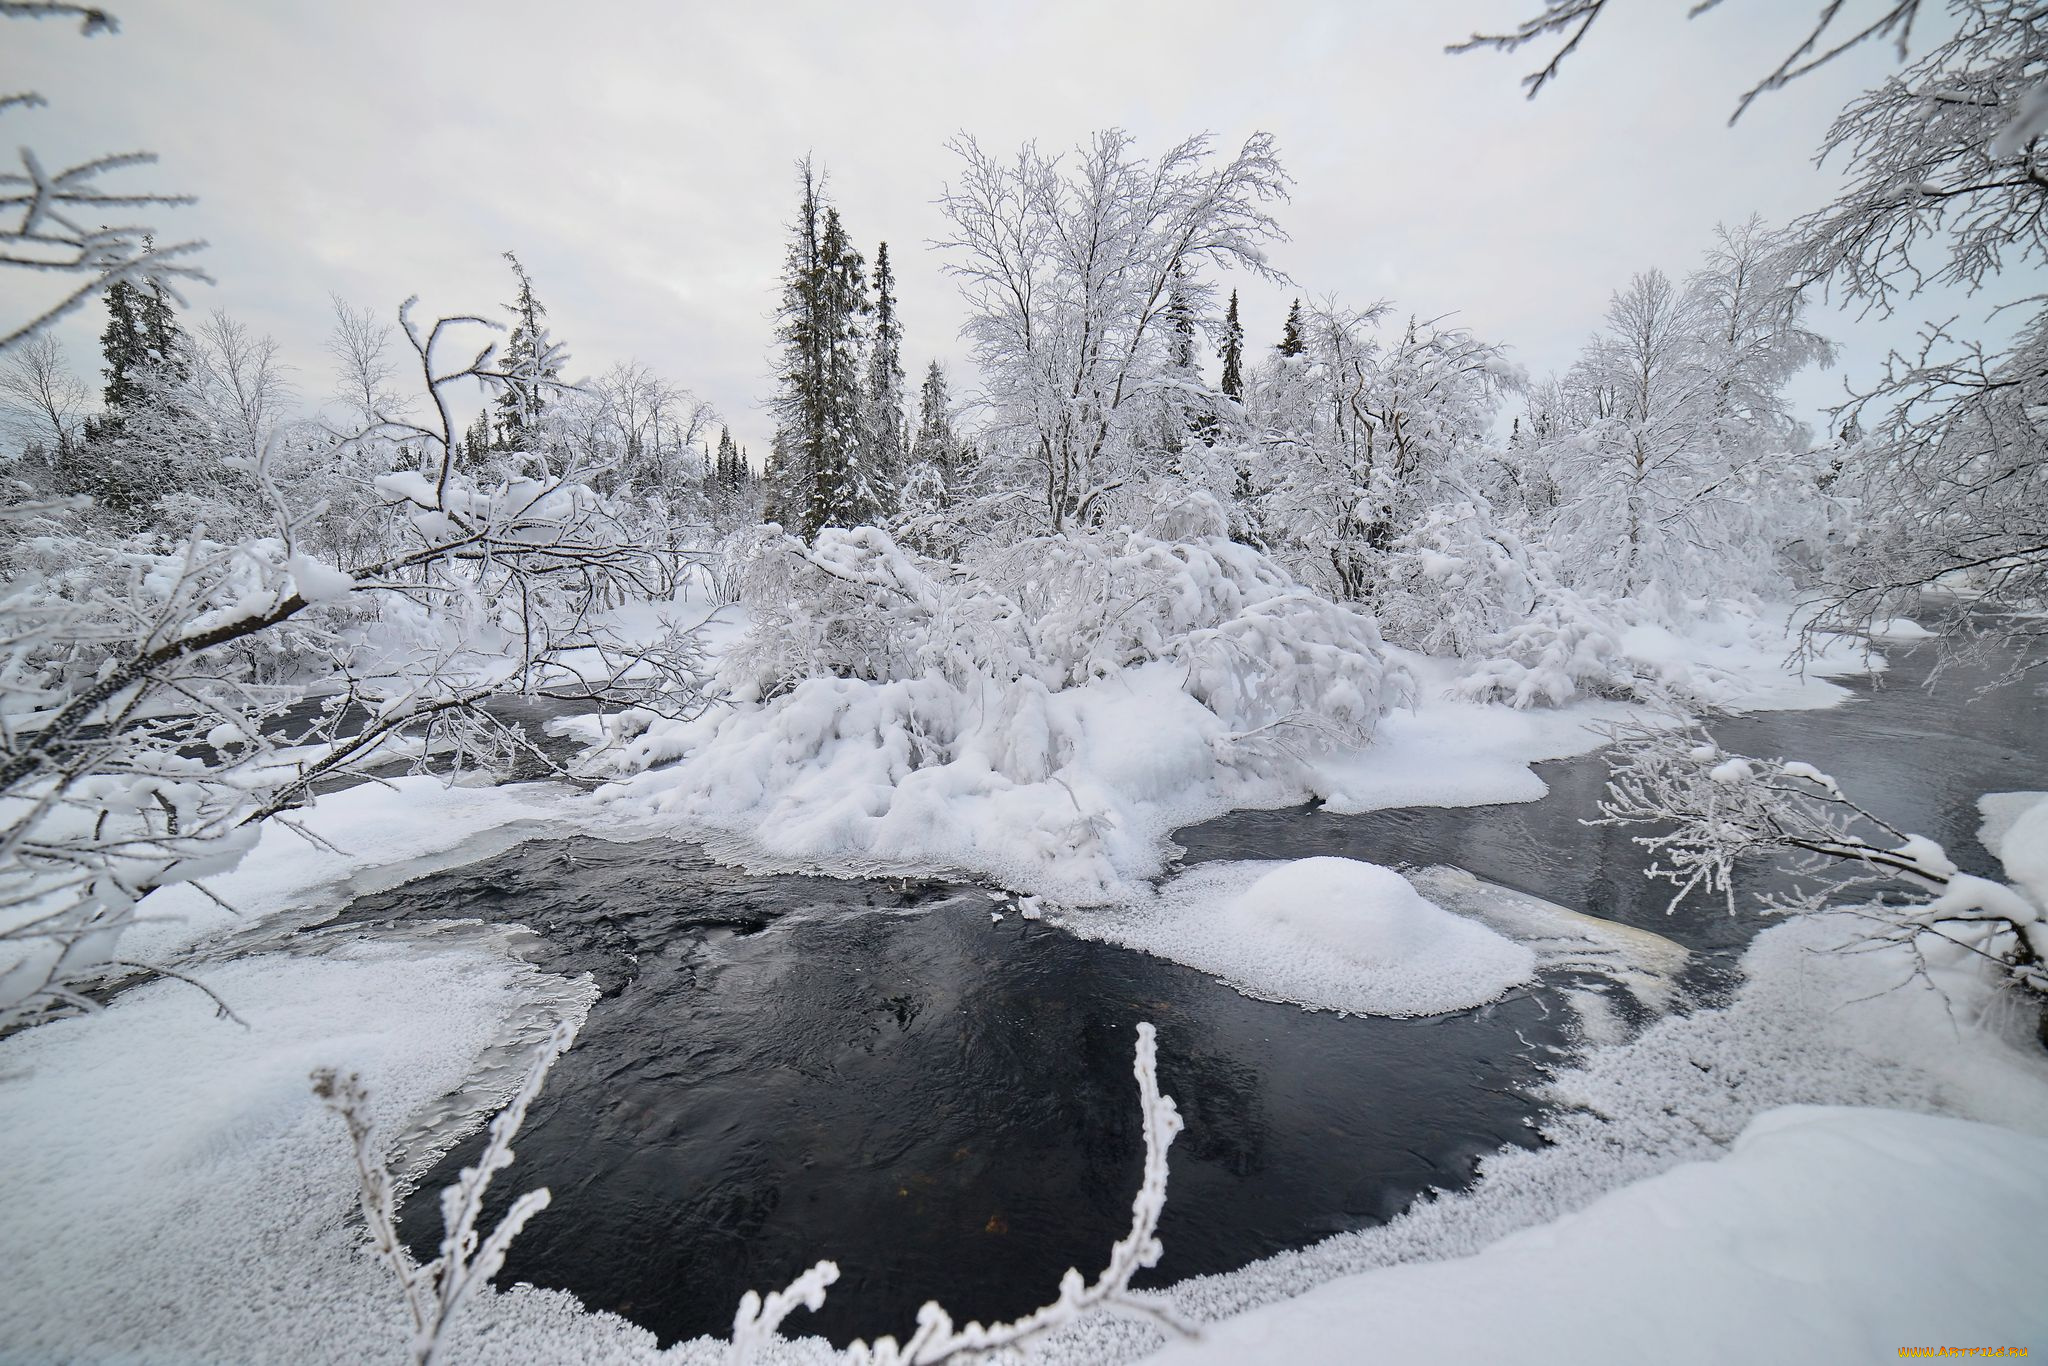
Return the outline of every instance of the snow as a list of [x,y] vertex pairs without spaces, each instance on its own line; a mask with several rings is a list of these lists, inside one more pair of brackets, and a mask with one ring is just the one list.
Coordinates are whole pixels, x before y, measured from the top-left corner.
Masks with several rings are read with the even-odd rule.
[[1911,643],[1935,638],[1936,634],[1911,619],[1895,617],[1872,622],[1867,633],[1872,640],[1888,643]]
[[1109,940],[1208,972],[1249,996],[1353,1014],[1408,1016],[1441,1014],[1483,1005],[1535,976],[1535,952],[1472,920],[1451,913],[1425,898],[1398,871],[1349,859],[1321,857],[1283,863],[1211,865],[1174,879],[1150,904],[1070,913],[1061,923],[1082,937]]
[[356,582],[351,575],[318,558],[302,552],[291,556],[287,566],[298,594],[309,603],[332,601],[346,596],[356,589]]
[[1471,1258],[1388,1269],[1330,1282],[1302,1297],[1213,1326],[1199,1343],[1170,1347],[1153,1359],[1161,1363],[1355,1363],[1364,1342],[1378,1360],[1569,1361],[1580,1364],[1719,1363],[1763,1353],[1773,1359],[1850,1362],[1894,1357],[1901,1346],[2026,1344],[2048,1335],[2048,1305],[2033,1277],[2038,1231],[2048,1220],[2048,1182],[2013,1179],[2015,1173],[2048,1169],[2048,1141],[1979,1123],[1874,1109],[1785,1107],[1756,1116],[1719,1160],[1686,1164],[1598,1199],[1584,1210],[1504,1239]]
[[1538,800],[1548,789],[1529,765],[1590,752],[1604,742],[1597,727],[1626,719],[1632,710],[1618,702],[1588,700],[1553,709],[1520,709],[1450,695],[1458,665],[1404,654],[1401,659],[1420,680],[1415,702],[1384,717],[1370,748],[1323,757],[1316,762],[1314,784],[1332,813],[1357,813],[1399,806],[1467,806]]
[[1985,818],[1979,839],[2003,864],[2007,877],[2030,897],[2037,907],[2048,908],[2048,793],[2034,792],[1985,794],[1978,803]]
[[169,962],[204,940],[245,930],[270,931],[259,922],[277,913],[291,912],[299,923],[322,916],[352,898],[392,887],[431,871],[476,861],[562,826],[571,819],[569,800],[560,789],[540,784],[475,787],[449,786],[434,776],[412,776],[321,795],[311,809],[290,818],[314,837],[310,840],[276,820],[265,824],[255,845],[231,871],[205,880],[207,892],[185,883],[164,888],[138,902],[134,923],[121,939],[122,956],[147,962]]
[[1071,904],[1097,904],[1134,894],[1159,871],[1168,830],[1243,804],[1271,804],[1297,791],[1226,763],[1229,730],[1216,715],[1184,692],[1182,672],[1159,663],[1054,693],[1031,679],[965,690],[936,677],[881,683],[829,678],[809,679],[769,707],[746,707],[652,730],[629,745],[625,763],[650,770],[625,776],[603,794],[616,811],[654,815],[679,834],[726,837],[725,851],[759,867],[780,862],[841,872],[959,869]]
[[0,1150],[1,1260],[9,1269],[0,1305],[0,1353],[10,1360],[397,1361],[405,1344],[404,1316],[387,1271],[360,1254],[350,1153],[340,1124],[310,1093],[309,1072],[328,1064],[362,1073],[380,1135],[407,1150],[429,1133],[440,1147],[501,1102],[517,1080],[525,1047],[560,1018],[580,1020],[596,991],[541,974],[489,941],[451,946],[435,943],[358,944],[326,954],[258,955],[214,968],[211,983],[233,1001],[247,1028],[216,1019],[206,998],[179,982],[154,983],[120,995],[103,1013],[50,1023],[0,1042]]

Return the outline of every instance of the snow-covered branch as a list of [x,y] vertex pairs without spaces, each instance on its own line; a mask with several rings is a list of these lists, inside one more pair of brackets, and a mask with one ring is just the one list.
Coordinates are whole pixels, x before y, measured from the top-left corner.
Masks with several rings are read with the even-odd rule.
[[[2048,998],[2048,924],[2038,887],[2004,884],[1960,872],[1935,840],[1901,831],[1848,796],[1833,778],[1806,762],[1756,759],[1725,753],[1696,727],[1626,731],[1610,757],[1611,776],[1598,825],[1655,826],[1655,832],[1634,837],[1655,859],[1650,875],[1675,885],[1672,907],[1696,890],[1722,897],[1733,914],[1735,870],[1750,859],[1784,860],[1814,887],[1773,909],[1811,909],[1859,893],[1883,937],[1905,943],[1924,933],[1943,936],[1996,964],[2003,977],[2039,998]],[[1879,890],[1904,884],[1915,896],[1904,903],[1882,901]]]

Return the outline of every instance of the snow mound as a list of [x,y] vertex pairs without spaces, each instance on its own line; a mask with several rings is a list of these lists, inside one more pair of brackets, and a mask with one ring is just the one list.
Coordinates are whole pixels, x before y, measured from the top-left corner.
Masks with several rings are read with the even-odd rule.
[[1081,936],[1115,942],[1210,973],[1246,995],[1350,1014],[1409,1016],[1441,1014],[1483,1005],[1535,976],[1534,951],[1426,899],[1401,874],[1377,864],[1320,856],[1281,864],[1235,864],[1197,870],[1174,881],[1153,903],[1067,916],[1064,925]]
[[2032,897],[2036,904],[2048,909],[2048,793],[2038,792],[1989,793],[1979,798],[1979,808],[1985,819],[1979,833],[1980,842],[2002,862],[2008,878]]

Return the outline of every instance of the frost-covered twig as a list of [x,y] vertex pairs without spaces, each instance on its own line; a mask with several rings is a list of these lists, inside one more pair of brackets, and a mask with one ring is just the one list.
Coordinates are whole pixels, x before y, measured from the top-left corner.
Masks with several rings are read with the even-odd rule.
[[[2027,890],[1960,872],[1938,842],[1900,830],[1847,796],[1834,778],[1805,762],[1755,759],[1722,751],[1698,728],[1629,731],[1610,757],[1611,778],[1596,825],[1657,826],[1663,829],[1633,838],[1655,856],[1649,875],[1675,885],[1672,908],[1696,889],[1720,895],[1734,912],[1733,875],[1745,859],[1793,857],[1796,872],[1821,881],[1817,891],[1767,904],[1776,909],[1814,909],[1858,890],[1869,903],[1862,913],[1887,927],[1873,939],[1910,946],[1924,933],[1949,939],[1997,963],[2006,977],[2023,990],[2048,999],[2048,917]],[[1878,899],[1878,889],[1902,883],[1920,895],[1902,905]],[[1980,942],[1965,942],[1954,927],[1979,925]]]
[[444,1229],[439,1257],[423,1266],[414,1263],[397,1231],[396,1188],[384,1155],[375,1147],[366,1110],[367,1092],[357,1074],[338,1075],[332,1068],[313,1073],[313,1091],[342,1118],[348,1130],[359,1179],[359,1203],[376,1253],[395,1273],[412,1322],[411,1358],[416,1366],[432,1366],[439,1358],[448,1329],[472,1293],[498,1273],[510,1245],[529,1219],[549,1205],[551,1192],[543,1188],[523,1193],[481,1242],[476,1227],[491,1180],[514,1160],[512,1143],[551,1066],[574,1038],[574,1028],[566,1022],[557,1025],[540,1047],[517,1094],[491,1122],[487,1144],[476,1165],[468,1168],[440,1195]]
[[[973,1321],[960,1328],[937,1302],[927,1302],[918,1312],[916,1330],[901,1344],[885,1336],[872,1345],[856,1340],[847,1351],[855,1366],[930,1366],[997,1349],[1020,1349],[1098,1308],[1142,1319],[1184,1336],[1196,1336],[1196,1329],[1179,1315],[1164,1297],[1131,1290],[1130,1281],[1138,1271],[1155,1266],[1163,1250],[1155,1232],[1166,1198],[1169,1146],[1184,1125],[1172,1098],[1161,1095],[1157,1083],[1155,1034],[1152,1024],[1140,1022],[1133,1070],[1140,1088],[1145,1152],[1144,1170],[1128,1234],[1113,1245],[1108,1266],[1091,1285],[1073,1268],[1062,1278],[1058,1300],[1016,1320],[985,1326]],[[772,1293],[765,1299],[751,1291],[744,1297],[735,1320],[731,1363],[741,1366],[773,1339],[781,1321],[797,1307],[818,1310],[839,1272],[835,1263],[823,1260],[782,1291]]]

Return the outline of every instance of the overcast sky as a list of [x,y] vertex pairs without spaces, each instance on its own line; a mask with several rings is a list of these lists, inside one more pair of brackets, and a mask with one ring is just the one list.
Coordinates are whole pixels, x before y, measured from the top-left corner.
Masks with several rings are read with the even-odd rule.
[[[1533,12],[1538,0],[1299,4],[1119,3],[455,3],[114,0],[121,33],[82,40],[72,24],[5,22],[0,88],[39,88],[51,108],[7,115],[7,135],[56,159],[144,147],[161,154],[153,184],[200,195],[199,206],[162,215],[167,238],[205,237],[215,285],[193,293],[195,308],[223,308],[281,340],[308,400],[325,397],[330,291],[388,314],[413,292],[434,312],[478,311],[512,296],[502,250],[519,252],[580,375],[634,357],[714,403],[759,459],[769,437],[771,310],[794,197],[791,164],[808,151],[830,172],[830,192],[868,256],[886,238],[896,260],[912,384],[931,357],[954,358],[961,307],[929,243],[945,231],[933,201],[955,169],[945,141],[964,130],[989,147],[1069,146],[1101,126],[1128,127],[1148,152],[1201,130],[1233,149],[1253,130],[1272,131],[1295,185],[1273,260],[1308,294],[1458,317],[1537,375],[1564,368],[1631,271],[1691,269],[1716,223],[1755,213],[1780,223],[1824,200],[1835,178],[1810,160],[1833,113],[1894,65],[1876,46],[1764,100],[1733,130],[1725,122],[1737,96],[1797,40],[1818,1],[1735,0],[1690,23],[1679,0],[1618,2],[1538,101],[1524,101],[1517,81],[1542,55],[1444,54],[1445,43]],[[1851,375],[1867,374],[1901,332],[1822,314]],[[1250,340],[1271,344],[1292,290],[1252,283],[1242,303]],[[75,364],[97,377],[98,309],[63,330]],[[1840,376],[1809,375],[1795,392],[1811,408],[1838,391]]]

